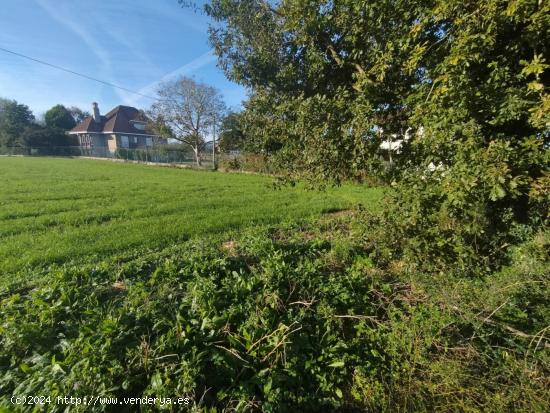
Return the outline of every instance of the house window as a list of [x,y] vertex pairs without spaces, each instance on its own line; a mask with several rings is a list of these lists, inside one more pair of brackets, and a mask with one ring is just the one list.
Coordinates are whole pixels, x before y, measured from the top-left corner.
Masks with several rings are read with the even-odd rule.
[[87,134],[85,134],[79,136],[80,142],[80,146],[84,147],[85,148],[91,148],[93,147],[93,143],[92,136]]
[[145,130],[145,123],[135,121],[133,124],[134,127],[139,130]]
[[151,146],[153,145],[153,141],[151,137],[146,137],[146,146]]
[[126,148],[128,148],[129,147],[129,143],[128,136],[124,135],[121,135],[120,138],[121,143],[121,147]]
[[135,144],[139,143],[138,142],[138,138],[137,136],[133,136],[132,138],[132,142]]

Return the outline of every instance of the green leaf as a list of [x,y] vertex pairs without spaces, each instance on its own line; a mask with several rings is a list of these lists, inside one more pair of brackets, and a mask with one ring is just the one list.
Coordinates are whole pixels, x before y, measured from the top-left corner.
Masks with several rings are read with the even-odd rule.
[[505,190],[501,185],[497,184],[498,185],[494,186],[492,190],[490,195],[490,199],[493,201],[504,198],[505,194],[506,196],[506,192]]
[[161,389],[162,387],[162,379],[160,373],[158,373],[158,372],[154,374],[151,379],[151,387],[156,390],[157,389]]
[[32,371],[31,367],[24,363],[22,363],[21,365],[20,363],[20,368],[23,372],[28,374],[29,373]]

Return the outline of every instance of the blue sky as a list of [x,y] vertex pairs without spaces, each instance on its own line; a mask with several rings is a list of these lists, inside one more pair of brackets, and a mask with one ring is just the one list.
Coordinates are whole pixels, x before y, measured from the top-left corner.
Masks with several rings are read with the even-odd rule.
[[[45,61],[148,95],[153,95],[158,83],[183,74],[217,87],[230,107],[237,108],[246,96],[245,89],[227,80],[221,70],[216,67],[216,59],[211,50],[207,36],[208,18],[201,13],[181,7],[176,0],[0,0],[0,46]],[[38,117],[53,105],[60,103],[66,106],[77,106],[89,111],[93,101],[97,101],[103,114],[120,103],[146,109],[153,101],[82,78],[0,51],[0,96],[27,104]]]

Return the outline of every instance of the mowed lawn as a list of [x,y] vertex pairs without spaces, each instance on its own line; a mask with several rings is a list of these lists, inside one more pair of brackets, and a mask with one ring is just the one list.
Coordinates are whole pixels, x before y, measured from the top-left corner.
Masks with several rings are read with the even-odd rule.
[[79,159],[55,158],[0,157],[0,274],[7,276],[26,268],[87,258],[100,258],[123,252],[136,247],[161,247],[196,236],[223,234],[249,226],[303,218],[350,207],[358,203],[374,209],[382,196],[382,190],[359,185],[348,185],[323,192],[307,190],[300,186],[274,189],[270,178],[262,176],[199,171]]

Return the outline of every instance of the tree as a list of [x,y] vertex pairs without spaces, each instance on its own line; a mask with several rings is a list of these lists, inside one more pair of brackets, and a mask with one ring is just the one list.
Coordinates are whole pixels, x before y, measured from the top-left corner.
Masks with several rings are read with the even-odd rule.
[[[421,32],[430,19],[441,27],[438,40],[430,45],[418,46],[418,56],[411,56],[411,68],[424,71],[424,78],[405,102],[410,108],[410,124],[423,132],[413,142],[408,155],[409,167],[403,171],[394,204],[395,226],[400,230],[397,236],[406,239],[405,252],[410,257],[433,257],[425,263],[438,269],[451,266],[462,274],[491,271],[506,261],[508,247],[523,241],[548,224],[550,200],[550,152],[550,118],[548,88],[550,81],[550,67],[543,58],[550,52],[546,39],[550,28],[550,4],[526,0],[514,2],[487,0],[472,3],[457,1],[437,1],[433,12],[419,20],[418,28]],[[426,172],[430,163],[441,165],[437,170]]]
[[241,114],[236,112],[231,112],[224,117],[221,123],[219,137],[219,147],[222,152],[227,152],[231,150],[238,150],[244,148],[245,140],[245,136],[242,129],[241,122]]
[[28,106],[18,103],[14,100],[0,99],[0,145],[5,146],[12,146],[16,145],[19,138],[24,129],[32,124],[34,120],[34,116]]
[[45,126],[41,126],[36,124],[32,124],[24,129],[19,137],[18,141],[22,146],[44,148],[52,148],[76,145],[75,139],[65,134],[63,129]]
[[[266,124],[277,123],[278,128],[269,128],[261,133],[265,142],[278,142],[281,149],[274,158],[284,165],[292,175],[307,176],[313,181],[342,180],[364,171],[365,166],[376,167],[381,156],[380,142],[395,134],[403,134],[411,111],[404,101],[424,76],[422,70],[407,70],[406,64],[417,44],[406,39],[418,17],[430,11],[431,1],[391,1],[346,0],[337,2],[270,2],[263,0],[211,0],[204,9],[217,23],[211,27],[210,37],[221,67],[229,78],[251,89],[255,98],[247,104],[248,123]],[[419,44],[436,42],[440,26],[433,24],[415,35]],[[375,132],[384,129],[385,136]]]
[[76,126],[76,122],[73,116],[69,110],[62,105],[60,104],[54,106],[45,113],[44,118],[46,126],[50,128],[56,128],[61,129],[65,131],[69,130]]
[[225,111],[225,105],[219,92],[213,87],[186,77],[167,82],[161,85],[157,91],[158,99],[152,106],[149,114],[152,119],[153,129],[163,136],[169,130],[169,137],[177,140],[189,146],[193,151],[197,165],[201,164],[200,153],[204,146],[206,134],[221,120]]
[[433,267],[453,265],[464,273],[498,266],[510,246],[548,222],[550,180],[549,167],[550,123],[548,43],[550,3],[531,0],[465,2],[461,0],[344,0],[336,2],[316,1],[212,0],[204,7],[215,23],[210,30],[210,38],[222,68],[230,79],[250,88],[253,98],[244,106],[245,129],[254,129],[263,142],[280,142],[280,148],[272,158],[285,166],[290,175],[309,178],[314,183],[345,180],[366,169],[372,174],[380,165],[380,141],[403,136],[409,127],[411,139],[394,160],[397,195],[387,216],[394,216],[395,239],[403,240],[403,254]]
[[79,108],[75,106],[72,106],[68,108],[68,109],[72,116],[76,124],[78,124],[91,115],[90,113]]

